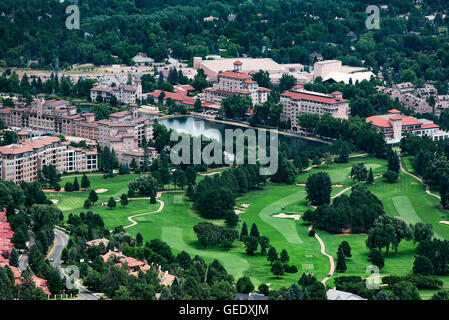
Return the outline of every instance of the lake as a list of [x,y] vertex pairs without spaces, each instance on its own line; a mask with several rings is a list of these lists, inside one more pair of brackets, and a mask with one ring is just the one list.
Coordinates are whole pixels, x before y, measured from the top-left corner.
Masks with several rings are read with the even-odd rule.
[[[244,132],[247,128],[229,124],[221,123],[205,119],[200,119],[193,117],[185,116],[187,117],[181,117],[158,120],[159,123],[165,125],[168,129],[172,129],[184,133],[188,133],[196,138],[201,135],[221,141],[221,136],[224,136],[225,129],[234,129],[241,128]],[[284,142],[289,146],[291,150],[296,150],[308,147],[317,147],[324,145],[321,143],[303,139],[299,137],[295,137],[279,134],[279,145]],[[266,137],[269,137],[268,132]]]

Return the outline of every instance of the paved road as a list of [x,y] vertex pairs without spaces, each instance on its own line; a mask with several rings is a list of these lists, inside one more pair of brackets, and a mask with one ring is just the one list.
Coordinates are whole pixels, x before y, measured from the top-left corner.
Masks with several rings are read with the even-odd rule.
[[[26,269],[28,265],[28,254],[22,254],[19,258],[18,263],[19,261],[19,270],[22,271]],[[35,236],[34,232],[30,231],[28,231],[29,233],[29,241],[27,245],[28,249],[29,250],[35,243]]]
[[[67,275],[61,267],[61,257],[62,251],[67,244],[69,239],[68,235],[62,231],[58,229],[54,229],[55,237],[55,247],[49,258],[52,262],[51,263],[54,267],[58,268],[62,274],[63,277],[67,277]],[[79,283],[79,281],[75,281],[75,284],[79,291],[80,296],[79,300],[98,300],[98,297],[96,296],[90,291]]]

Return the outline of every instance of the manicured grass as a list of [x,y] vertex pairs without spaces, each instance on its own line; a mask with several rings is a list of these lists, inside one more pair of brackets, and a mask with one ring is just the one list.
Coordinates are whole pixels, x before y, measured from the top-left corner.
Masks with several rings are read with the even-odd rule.
[[[320,253],[320,247],[316,238],[308,236],[308,226],[301,220],[272,217],[279,213],[303,215],[308,208],[304,186],[267,183],[264,189],[249,192],[237,200],[236,208],[243,211],[239,216],[241,220],[237,228],[239,233],[244,220],[250,229],[253,222],[257,224],[260,234],[270,237],[270,244],[279,251],[286,249],[290,257],[289,265],[294,264],[300,271],[296,274],[285,274],[278,279],[270,273],[270,263],[259,252],[253,256],[245,255],[243,243],[236,241],[231,249],[211,248],[205,249],[200,246],[193,230],[194,225],[202,221],[208,221],[220,225],[224,224],[223,220],[205,220],[192,210],[190,202],[183,191],[172,191],[163,193],[161,199],[165,204],[164,209],[160,212],[134,218],[139,224],[126,230],[135,236],[140,231],[146,242],[157,237],[168,243],[175,254],[184,250],[193,255],[201,255],[208,263],[217,258],[236,279],[244,275],[249,276],[256,286],[262,283],[269,283],[275,289],[295,283],[303,272],[314,272],[321,281],[329,272],[329,259]],[[425,187],[413,178],[401,173],[399,181],[395,183],[388,183],[382,178],[376,179],[374,184],[366,186],[383,202],[386,213],[392,216],[399,216],[413,224],[420,221],[432,224],[436,235],[441,238],[449,239],[449,226],[440,224],[439,220],[449,220],[449,214],[439,208],[439,200],[425,193]],[[108,189],[106,193],[98,194],[100,199],[95,207],[90,209],[102,216],[107,227],[111,229],[116,226],[129,224],[128,216],[157,210],[159,203],[151,206],[148,199],[131,200],[127,208],[121,208],[120,204],[113,210],[99,206],[99,202],[106,202],[111,195],[117,200],[122,193],[126,193],[128,182],[134,179],[139,175],[116,176],[112,179],[103,179],[102,175],[90,174],[91,189]],[[347,260],[347,272],[343,274],[335,274],[326,284],[333,287],[335,277],[342,275],[358,275],[367,278],[366,269],[371,264],[367,260],[366,235],[333,235],[320,231],[316,231],[326,245],[326,252],[332,255],[336,262],[338,245],[344,240],[348,241],[352,249],[352,257]],[[352,165],[362,161],[367,168],[372,168],[375,176],[386,171],[386,161],[366,156],[353,158],[348,163],[325,165],[299,174],[295,183],[306,183],[308,175],[325,170],[330,176],[333,185],[343,185],[338,187],[333,187],[332,196],[346,187],[356,184],[349,177]],[[386,259],[386,265],[381,271],[381,275],[404,275],[411,272],[415,254],[414,250],[416,245],[409,241],[402,241],[396,256],[392,251]],[[59,200],[58,205],[67,217],[70,212],[77,213],[88,210],[82,209],[83,202],[87,197],[88,191],[67,193],[48,192],[49,198]],[[411,158],[404,157],[403,164],[406,169],[412,172]],[[68,181],[73,181],[73,176],[63,177],[62,187]],[[424,297],[429,297],[433,294],[432,290],[421,291]],[[449,288],[449,277],[442,277],[445,288]],[[206,177],[198,175],[198,182]]]

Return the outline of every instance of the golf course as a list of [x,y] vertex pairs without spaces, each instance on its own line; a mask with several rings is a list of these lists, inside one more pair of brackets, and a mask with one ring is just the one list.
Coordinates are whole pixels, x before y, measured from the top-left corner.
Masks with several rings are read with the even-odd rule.
[[[297,266],[298,274],[286,273],[277,279],[270,271],[270,262],[258,252],[253,256],[246,255],[243,243],[235,240],[231,249],[213,248],[204,249],[199,243],[192,227],[199,222],[205,221],[224,226],[224,220],[207,220],[200,217],[192,208],[192,203],[185,195],[185,190],[164,190],[158,197],[159,202],[151,205],[148,198],[132,198],[127,206],[123,207],[117,202],[116,208],[111,209],[103,205],[111,197],[118,201],[121,195],[127,193],[129,182],[139,176],[135,174],[119,175],[109,179],[104,179],[102,174],[88,174],[91,186],[89,190],[73,192],[62,192],[46,191],[47,196],[63,211],[66,219],[70,213],[77,214],[81,212],[93,211],[102,217],[107,228],[130,225],[129,216],[140,215],[132,219],[138,223],[126,229],[132,235],[141,234],[146,242],[157,237],[167,243],[176,254],[184,250],[192,256],[199,255],[209,262],[216,258],[237,279],[245,275],[251,278],[255,286],[265,282],[275,289],[295,283],[303,272],[313,272],[321,282],[330,272],[330,259],[320,251],[320,244],[315,237],[309,236],[309,226],[301,219],[304,212],[310,208],[307,203],[305,185],[309,175],[323,171],[329,174],[333,186],[331,197],[343,193],[349,195],[356,182],[350,178],[351,166],[362,161],[367,169],[372,168],[375,182],[366,186],[383,202],[385,210],[389,215],[401,217],[411,225],[421,221],[432,225],[436,237],[449,240],[449,226],[439,222],[449,219],[449,213],[440,209],[440,202],[437,198],[426,193],[426,187],[413,177],[401,172],[397,182],[390,183],[380,176],[386,171],[387,161],[362,154],[349,159],[348,163],[323,164],[298,174],[295,183],[288,185],[268,182],[263,189],[249,192],[237,199],[235,210],[239,215],[240,221],[237,227],[239,233],[244,220],[249,227],[255,222],[260,233],[268,237],[272,246],[279,252],[283,249],[287,250],[290,258],[289,263]],[[337,259],[337,248],[342,241],[348,241],[352,249],[352,257],[346,260],[347,270],[345,274],[334,273],[326,283],[331,288],[334,284],[334,277],[342,275],[356,275],[367,278],[366,268],[372,264],[367,261],[368,253],[365,243],[367,235],[334,235],[321,231],[316,231],[324,244],[326,253]],[[380,275],[405,275],[411,272],[415,255],[413,242],[404,240],[400,243],[397,255],[392,252],[385,258],[385,266],[381,271]],[[83,204],[90,190],[97,190],[99,199],[91,209],[83,209]],[[404,169],[413,174],[413,170],[409,158],[402,158]],[[67,181],[73,181],[74,175],[62,176],[61,186]],[[425,298],[433,294],[432,290],[420,290],[421,295]],[[444,284],[444,288],[449,288],[449,277],[440,277]],[[197,180],[204,179],[205,175],[198,175]],[[163,203],[163,210],[158,210]]]

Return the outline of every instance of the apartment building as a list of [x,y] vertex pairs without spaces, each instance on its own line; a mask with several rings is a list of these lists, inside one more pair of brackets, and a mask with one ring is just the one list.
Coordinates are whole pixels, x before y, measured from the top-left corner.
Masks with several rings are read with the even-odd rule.
[[291,131],[300,131],[300,128],[298,120],[298,115],[302,113],[309,113],[321,115],[330,114],[336,118],[348,119],[349,111],[349,106],[347,101],[342,98],[342,92],[334,92],[331,94],[326,94],[315,92],[305,90],[302,85],[297,85],[291,89],[281,94],[280,101],[283,107],[283,111],[281,115],[281,121],[291,121]]
[[223,99],[237,94],[247,96],[251,99],[253,105],[265,103],[268,97],[268,93],[272,90],[258,86],[257,82],[252,80],[252,76],[247,73],[242,72],[242,62],[238,61],[234,61],[234,70],[222,72],[218,74],[218,82],[214,84],[212,88],[208,88],[204,89],[204,101],[220,104]]
[[426,84],[424,88],[416,88],[413,84],[409,82],[394,84],[391,89],[383,86],[377,86],[378,93],[379,92],[389,95],[392,100],[398,99],[398,100],[403,107],[415,113],[434,113],[439,117],[441,111],[436,104],[435,109],[429,104],[428,99],[431,95],[437,97],[438,93],[436,88],[432,85]]
[[28,139],[23,142],[0,147],[0,179],[20,183],[23,181],[28,182],[36,181],[38,170],[43,168],[44,165],[53,165],[56,169],[58,173],[79,172],[90,172],[98,170],[97,152],[84,150],[79,148],[73,148],[67,143],[61,143],[60,137],[45,136]]
[[[39,95],[38,100],[29,107],[13,108],[0,109],[0,118],[5,125],[22,128],[32,129],[47,132],[54,135],[62,135],[79,137],[97,141],[102,149],[106,146],[111,148],[115,138],[124,134],[133,135],[136,139],[134,148],[114,149],[118,155],[122,151],[130,152],[134,155],[124,155],[118,159],[123,159],[122,163],[126,163],[126,159],[136,158],[141,162],[144,154],[143,150],[137,146],[143,143],[144,138],[148,141],[152,139],[153,135],[153,123],[149,118],[139,115],[137,110],[138,106],[135,104],[129,104],[129,111],[123,111],[114,113],[107,119],[96,121],[94,113],[88,113],[76,114],[76,107],[69,107],[66,102],[58,101],[57,103],[52,101],[51,108],[43,108],[46,105],[45,96]],[[85,166],[87,171],[91,171],[91,166],[89,157],[87,157]],[[84,159],[79,163],[74,168],[84,167]],[[74,166],[70,165],[67,169],[67,173],[73,171]],[[77,157],[83,157],[81,154]]]
[[93,102],[100,100],[104,102],[110,102],[111,97],[115,96],[119,102],[126,104],[132,104],[137,102],[137,99],[142,100],[142,89],[141,80],[137,78],[133,78],[133,83],[130,85],[118,85],[114,87],[107,85],[103,85],[99,84],[90,89],[90,97]]
[[422,136],[430,136],[434,141],[443,140],[449,138],[449,132],[447,132],[440,130],[438,125],[427,119],[419,119],[409,116],[402,115],[400,111],[395,109],[388,110],[388,114],[373,116],[366,118],[366,122],[373,125],[383,132],[387,143],[393,145],[398,144],[405,133],[409,133],[413,135]]

